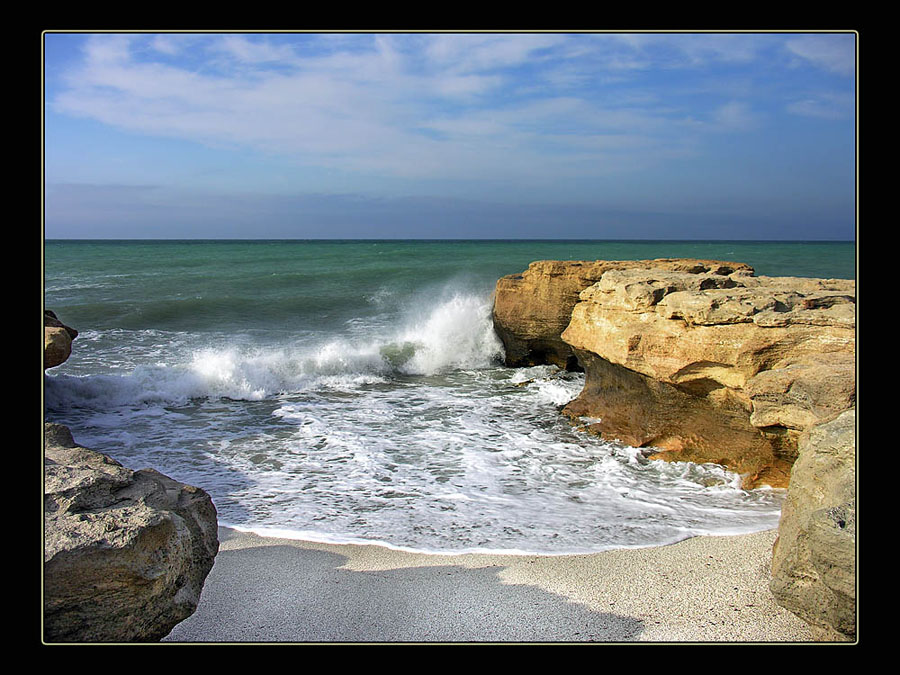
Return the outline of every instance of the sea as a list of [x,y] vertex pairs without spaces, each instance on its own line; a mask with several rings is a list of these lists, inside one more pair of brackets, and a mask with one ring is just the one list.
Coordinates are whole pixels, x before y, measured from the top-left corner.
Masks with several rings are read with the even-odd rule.
[[79,333],[68,362],[43,374],[44,419],[68,425],[79,444],[107,454],[133,470],[149,467],[210,493],[221,525],[265,535],[330,543],[365,543],[428,553],[574,554],[669,544],[694,536],[741,534],[777,527],[785,490],[767,488],[743,490],[738,476],[715,464],[670,463],[648,459],[646,451],[589,435],[559,413],[562,406],[580,393],[585,376],[548,366],[512,369],[503,365],[503,348],[491,324],[492,295],[498,277],[521,272],[534,260],[614,260],[687,257],[746,262],[760,275],[855,279],[855,242],[370,240],[46,240],[43,247],[44,305]]

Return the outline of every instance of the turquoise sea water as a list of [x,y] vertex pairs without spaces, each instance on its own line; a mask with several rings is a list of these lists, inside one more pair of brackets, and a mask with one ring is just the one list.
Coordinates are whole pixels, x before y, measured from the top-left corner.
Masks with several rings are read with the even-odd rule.
[[585,436],[559,417],[558,407],[579,393],[583,377],[546,367],[513,370],[502,366],[502,349],[490,322],[491,293],[499,276],[523,271],[531,261],[697,257],[750,263],[759,275],[855,278],[854,243],[498,241],[46,241],[44,251],[44,305],[80,333],[70,360],[45,374],[45,417],[69,425],[79,443],[106,453],[132,468],[152,467],[211,493],[222,523],[262,532],[330,541],[368,541],[426,551],[496,550],[562,553],[667,543],[695,535],[752,531],[776,526],[782,495],[778,490],[741,491],[735,478],[719,467],[648,462],[640,451]]

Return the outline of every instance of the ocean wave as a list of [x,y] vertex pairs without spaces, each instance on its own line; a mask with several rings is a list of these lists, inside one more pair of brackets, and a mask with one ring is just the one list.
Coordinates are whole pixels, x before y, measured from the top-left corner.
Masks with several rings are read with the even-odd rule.
[[474,369],[488,367],[503,358],[503,347],[493,328],[490,302],[481,297],[470,295],[455,295],[402,332],[401,341],[403,345],[411,345],[410,358],[399,365],[402,371],[411,374],[432,374],[449,369]]
[[[167,363],[137,365],[127,374],[88,375],[83,377],[51,374],[46,377],[45,397],[49,408],[86,407],[96,408],[122,405],[181,404],[195,398],[227,398],[239,400],[259,400],[275,395],[302,391],[321,386],[343,388],[383,382],[398,376],[433,375],[454,370],[471,370],[485,368],[499,363],[503,356],[503,347],[493,330],[490,301],[473,294],[454,294],[432,306],[408,312],[397,330],[375,329],[368,334],[357,325],[352,326],[357,337],[339,336],[324,340],[274,347],[235,342],[199,348],[182,339],[177,347],[185,351],[180,357],[168,354]],[[92,340],[99,340],[98,331],[92,331]]]

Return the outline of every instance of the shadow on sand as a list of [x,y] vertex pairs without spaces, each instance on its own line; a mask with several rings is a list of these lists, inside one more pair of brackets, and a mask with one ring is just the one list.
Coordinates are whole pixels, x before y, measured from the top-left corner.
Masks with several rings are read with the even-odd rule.
[[280,545],[221,551],[206,582],[197,612],[174,628],[164,642],[542,642],[633,641],[643,632],[643,622],[632,617],[596,612],[535,587],[504,584],[497,575],[504,568],[422,567],[363,572],[339,569],[347,561],[343,555]]

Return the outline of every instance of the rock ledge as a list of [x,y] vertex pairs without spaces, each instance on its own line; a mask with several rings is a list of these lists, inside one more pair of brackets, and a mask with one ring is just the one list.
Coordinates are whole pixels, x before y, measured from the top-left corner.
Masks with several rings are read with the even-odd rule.
[[855,406],[855,281],[756,277],[749,265],[723,261],[662,259],[645,261],[533,262],[525,273],[498,280],[493,320],[506,349],[508,365],[547,363],[573,368],[575,361],[587,374],[583,392],[564,409],[573,418],[592,418],[587,430],[636,447],[654,448],[661,459],[720,463],[743,475],[747,488],[763,484],[786,488],[801,434]]

